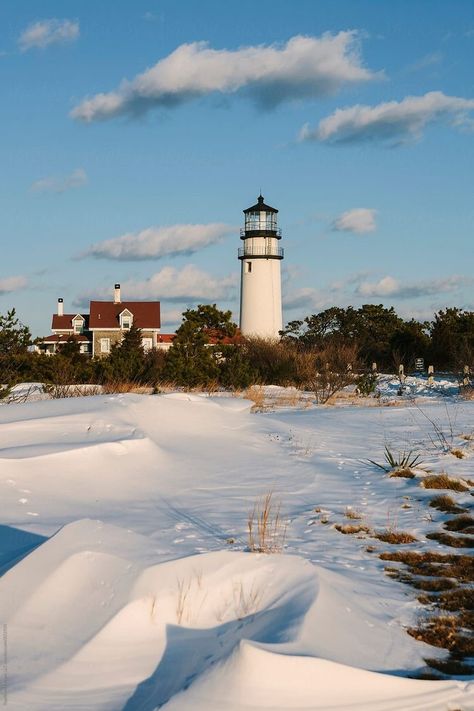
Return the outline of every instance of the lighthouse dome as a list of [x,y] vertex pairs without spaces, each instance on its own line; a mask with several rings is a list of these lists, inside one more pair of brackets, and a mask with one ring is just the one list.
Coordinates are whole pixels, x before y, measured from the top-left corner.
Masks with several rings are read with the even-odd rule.
[[243,209],[244,214],[256,212],[263,212],[278,213],[278,209],[277,209],[265,204],[264,197],[260,194],[257,200],[258,200],[256,204],[244,210]]

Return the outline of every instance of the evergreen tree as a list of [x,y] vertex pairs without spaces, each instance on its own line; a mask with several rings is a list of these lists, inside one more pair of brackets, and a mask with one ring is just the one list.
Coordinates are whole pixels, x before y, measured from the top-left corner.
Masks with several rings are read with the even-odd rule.
[[31,343],[31,334],[29,328],[20,322],[16,315],[14,308],[5,315],[0,314],[0,356],[13,356],[18,354],[27,352],[28,347]]
[[235,333],[237,328],[235,324],[231,322],[231,311],[220,311],[215,305],[200,305],[193,309],[188,309],[183,315],[183,322],[176,332],[176,336],[168,353],[163,377],[181,385],[188,386],[204,385],[219,378],[220,368],[219,364],[223,357],[223,343],[227,337],[232,337]]
[[474,312],[456,308],[447,308],[435,314],[435,319],[430,328],[431,344],[431,358],[437,368],[461,369],[463,365],[474,366]]
[[[23,379],[22,375],[28,372],[32,354],[28,353],[28,347],[31,343],[31,334],[29,328],[20,322],[16,315],[15,309],[12,309],[4,315],[0,314],[0,386],[10,386]],[[9,392],[8,388],[4,387],[0,389],[0,397],[5,397]]]
[[145,361],[145,355],[142,343],[142,337],[140,329],[133,325],[130,329],[126,332],[121,342],[113,345],[110,354],[103,364],[106,379],[129,381],[141,381],[144,369]]

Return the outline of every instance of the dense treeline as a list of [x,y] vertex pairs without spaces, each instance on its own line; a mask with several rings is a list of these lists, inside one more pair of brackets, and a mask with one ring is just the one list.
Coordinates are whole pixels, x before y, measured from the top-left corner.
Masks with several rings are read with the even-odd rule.
[[300,321],[290,322],[283,333],[283,337],[306,346],[321,347],[329,343],[338,344],[356,343],[361,360],[366,364],[376,361],[380,369],[389,371],[402,362],[408,369],[413,368],[415,358],[423,358],[438,370],[458,371],[465,364],[472,365],[474,352],[474,313],[455,308],[448,308],[437,313],[432,322],[420,322],[413,319],[407,321],[398,316],[393,308],[386,308],[381,305],[364,305],[358,309],[334,307]]
[[346,374],[349,363],[354,373],[370,372],[372,363],[376,361],[379,371],[394,372],[402,362],[407,372],[414,367],[415,358],[424,358],[426,364],[433,364],[436,369],[459,373],[465,365],[474,366],[474,313],[455,308],[438,311],[431,323],[401,319],[393,309],[377,305],[364,305],[358,309],[334,307],[299,321],[290,322],[284,330],[280,342],[241,338],[231,320],[231,313],[218,310],[214,304],[186,310],[172,346],[168,352],[157,350],[145,352],[142,347],[140,331],[132,327],[125,335],[120,345],[115,345],[107,359],[93,359],[79,353],[78,344],[72,339],[63,345],[59,353],[48,357],[30,351],[31,335],[28,327],[19,322],[14,310],[0,317],[0,384],[11,386],[18,382],[33,381],[58,384],[127,382],[154,386],[165,381],[188,387],[213,384],[231,388],[243,388],[253,383],[290,384],[314,389],[322,383],[314,381],[323,374]]

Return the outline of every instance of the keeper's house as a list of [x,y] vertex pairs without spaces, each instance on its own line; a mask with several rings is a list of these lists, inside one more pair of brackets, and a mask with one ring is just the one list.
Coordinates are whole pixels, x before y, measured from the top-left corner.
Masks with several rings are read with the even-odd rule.
[[161,334],[160,302],[156,301],[140,302],[122,301],[120,284],[115,284],[114,301],[91,301],[89,314],[64,314],[63,299],[59,297],[57,312],[52,318],[52,334],[37,341],[36,347],[38,351],[50,355],[56,353],[65,342],[72,340],[77,341],[81,353],[96,357],[106,357],[110,352],[112,345],[120,342],[125,334],[133,325],[141,330],[143,347],[146,351],[155,348],[167,350],[171,345],[175,334]]

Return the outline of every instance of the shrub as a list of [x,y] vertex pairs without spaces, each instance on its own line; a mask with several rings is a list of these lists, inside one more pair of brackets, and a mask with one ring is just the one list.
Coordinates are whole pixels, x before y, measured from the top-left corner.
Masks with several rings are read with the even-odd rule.
[[370,395],[375,392],[378,378],[377,373],[370,371],[361,375],[357,379],[357,390],[359,394],[366,397]]
[[[409,472],[413,468],[420,465],[422,462],[420,455],[414,454],[414,450],[400,452],[396,456],[387,445],[384,448],[384,458],[386,463],[384,465],[373,460],[367,460],[372,464],[386,472],[393,472],[395,475],[398,471],[398,476],[405,476],[400,472]],[[410,478],[408,474],[404,475]]]
[[325,348],[318,350],[313,349],[301,350],[297,352],[296,359],[298,379],[304,387],[313,393],[318,404],[326,404],[329,399],[349,385],[353,384],[357,381],[353,370],[357,367],[357,346],[346,345],[338,346],[334,344],[329,344]]

